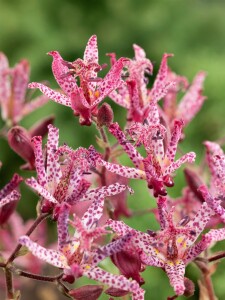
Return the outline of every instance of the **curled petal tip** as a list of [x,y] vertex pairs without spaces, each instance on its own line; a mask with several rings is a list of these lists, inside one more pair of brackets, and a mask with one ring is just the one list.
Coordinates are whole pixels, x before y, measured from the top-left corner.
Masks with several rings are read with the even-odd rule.
[[54,56],[52,57],[57,56],[59,55],[59,52],[57,51],[51,51],[47,52],[47,55]]

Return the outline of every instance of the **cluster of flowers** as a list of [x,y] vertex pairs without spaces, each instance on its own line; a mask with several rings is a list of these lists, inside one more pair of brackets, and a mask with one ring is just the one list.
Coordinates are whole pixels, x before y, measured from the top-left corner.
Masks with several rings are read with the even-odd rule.
[[[173,175],[185,163],[194,163],[196,153],[190,152],[176,159],[178,144],[184,137],[184,129],[201,108],[205,98],[202,94],[202,88],[205,77],[205,72],[199,72],[191,84],[183,77],[176,74],[169,69],[166,61],[172,54],[164,54],[158,73],[151,88],[148,87],[148,79],[153,72],[153,66],[141,47],[134,45],[134,59],[123,58],[117,59],[114,53],[109,54],[110,58],[111,68],[104,78],[98,77],[98,73],[107,66],[98,63],[97,37],[92,35],[87,44],[83,59],[78,58],[73,62],[66,62],[57,51],[48,52],[53,58],[52,69],[55,79],[62,90],[54,90],[43,84],[34,82],[29,84],[29,64],[24,59],[13,68],[9,68],[7,59],[4,54],[0,54],[0,98],[2,117],[6,124],[2,132],[7,138],[12,149],[26,161],[22,168],[26,170],[35,170],[37,175],[23,181],[40,196],[37,207],[37,219],[29,226],[24,226],[14,209],[21,196],[18,187],[23,178],[16,173],[10,181],[0,192],[0,223],[3,227],[0,233],[2,246],[1,253],[1,267],[5,269],[6,277],[13,274],[48,281],[57,281],[66,295],[74,299],[97,299],[103,292],[113,298],[130,294],[133,300],[144,300],[143,279],[140,274],[148,266],[158,267],[165,271],[176,294],[171,300],[180,295],[191,296],[194,292],[193,282],[184,276],[186,265],[193,261],[201,261],[199,255],[216,242],[225,239],[225,231],[222,225],[225,221],[225,210],[223,206],[225,181],[225,156],[220,146],[213,142],[205,142],[207,161],[210,173],[210,182],[206,185],[196,169],[185,168],[187,186],[179,199],[172,199],[167,193],[167,189],[174,187]],[[101,154],[92,145],[87,149],[81,147],[75,150],[66,145],[59,145],[59,129],[53,126],[53,117],[45,118],[28,130],[19,125],[20,119],[50,99],[71,108],[75,116],[79,116],[79,124],[89,126],[94,123],[100,135],[99,142],[105,152]],[[132,214],[126,204],[127,191],[135,196],[135,192],[128,185],[130,179],[140,179],[147,183],[149,201],[155,203],[154,213],[161,229],[153,232],[150,225],[146,233],[130,227],[120,220],[121,215],[131,218]],[[44,248],[46,242],[40,224],[47,217],[51,217],[57,224],[57,246]],[[118,123],[113,122],[113,111],[108,103],[99,104],[108,97],[127,111],[127,121],[123,130]],[[62,270],[60,276],[52,278],[38,275],[41,269],[38,260],[44,261]],[[63,282],[72,283],[81,276],[85,276],[102,284],[88,285],[78,288],[65,286]],[[101,262],[108,256],[121,273],[116,275],[106,271]],[[27,102],[25,98],[27,87],[31,89],[39,89],[44,95]],[[134,167],[121,165],[117,157],[122,153],[126,153]],[[17,299],[10,280],[6,280],[8,299]],[[110,133],[117,139],[116,144],[110,145],[107,137]],[[42,148],[42,137],[48,132],[47,145]],[[36,274],[27,272],[17,267],[26,268],[30,271],[35,264]],[[179,92],[184,92],[183,99],[177,101]],[[19,232],[12,233],[16,225]],[[207,233],[203,231],[207,228],[211,229]],[[36,236],[30,237],[33,230]],[[22,246],[28,250],[21,251]]]

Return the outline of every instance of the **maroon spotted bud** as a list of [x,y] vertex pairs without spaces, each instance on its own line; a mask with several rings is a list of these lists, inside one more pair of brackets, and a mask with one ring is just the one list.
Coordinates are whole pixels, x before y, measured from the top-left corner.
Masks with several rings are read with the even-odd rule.
[[[51,213],[53,209],[54,205],[53,203],[45,199],[44,199],[41,204],[41,212],[44,213]],[[53,220],[57,220],[58,214],[56,217],[55,214],[52,218]]]
[[0,225],[1,225],[5,224],[8,220],[9,218],[16,209],[17,203],[19,201],[15,201],[11,202],[7,204],[0,208]]
[[31,137],[27,130],[24,128],[20,126],[14,126],[9,130],[8,135],[8,142],[10,147],[20,156],[29,164],[28,168],[30,169],[34,169],[35,162],[35,158],[33,148],[33,146],[31,142]]
[[113,121],[114,116],[113,111],[110,105],[106,103],[103,103],[103,104],[100,108],[97,115],[97,125],[100,127],[104,126],[109,127],[110,125]]
[[131,278],[135,280],[141,285],[145,283],[143,278],[141,277],[139,273],[143,271],[141,261],[138,253],[136,252],[129,252],[124,250],[119,252],[112,255],[111,258],[112,262],[115,264],[120,271],[122,275],[124,275],[127,279]]
[[111,296],[114,297],[122,297],[128,294],[130,292],[126,291],[116,288],[111,287],[109,288],[105,291],[106,294]]
[[72,290],[71,289],[69,293],[71,297],[77,300],[97,300],[100,296],[101,295],[103,290],[103,286],[99,285],[85,285],[87,286],[83,286]]
[[157,180],[153,178],[152,177],[149,183],[148,182],[148,187],[149,189],[153,189],[153,193],[154,197],[158,197],[159,195],[164,196],[168,195],[167,194],[167,192],[164,186],[164,182],[163,182],[159,180]]
[[167,175],[163,177],[163,182],[165,186],[169,187],[173,187],[174,186],[174,182],[171,176],[169,175]]
[[189,279],[186,277],[185,276],[184,281],[185,288],[184,295],[185,297],[189,297],[193,296],[193,295],[195,291],[195,286],[193,282]]
[[69,284],[73,284],[75,280],[75,277],[71,274],[64,274],[62,278],[63,281],[69,283]]
[[54,122],[55,117],[54,116],[50,116],[46,118],[45,118],[38,122],[34,124],[35,125],[31,127],[29,131],[31,137],[36,136],[45,136],[48,132],[48,125],[53,124]]
[[204,202],[204,199],[202,195],[198,189],[203,183],[199,176],[198,177],[197,173],[192,170],[186,168],[184,171],[185,176],[187,183],[191,190],[198,198],[201,202]]

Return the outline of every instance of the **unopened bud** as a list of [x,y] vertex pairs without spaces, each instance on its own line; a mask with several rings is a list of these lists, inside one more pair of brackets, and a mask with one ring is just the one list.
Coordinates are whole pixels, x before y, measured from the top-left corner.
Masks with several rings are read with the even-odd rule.
[[50,116],[50,117],[45,118],[40,121],[36,123],[32,127],[29,131],[31,137],[36,136],[45,136],[48,132],[48,126],[49,124],[53,124],[55,118],[54,116]]
[[159,195],[162,196],[166,196],[167,194],[167,192],[164,186],[164,182],[161,181],[153,178],[152,177],[149,183],[148,181],[148,187],[149,189],[153,189],[153,193],[154,197],[158,197]]
[[69,274],[67,275],[66,273],[64,276],[63,274],[62,280],[69,283],[69,284],[73,284],[75,280],[75,277],[73,275]]
[[113,121],[114,116],[113,111],[110,105],[106,103],[104,103],[100,108],[97,115],[97,125],[100,127],[104,126],[109,127],[110,125]]
[[99,285],[87,285],[79,288],[74,289],[69,292],[70,296],[77,300],[88,300],[86,299],[96,300],[99,298],[102,293],[103,289],[103,286]]
[[10,147],[29,164],[30,169],[33,169],[35,164],[35,158],[32,144],[30,135],[26,129],[20,126],[14,126],[9,130],[8,135],[8,142]]
[[122,297],[128,294],[130,292],[126,291],[116,288],[111,287],[109,288],[105,291],[106,294],[111,296],[114,297]]
[[0,225],[1,225],[5,224],[8,220],[9,218],[16,209],[17,203],[19,201],[15,201],[11,202],[7,204],[0,208]]
[[186,277],[185,276],[184,281],[185,288],[184,295],[185,297],[189,297],[193,296],[193,295],[195,291],[195,286],[193,282],[189,279]]
[[142,265],[141,260],[138,253],[136,252],[130,252],[123,250],[119,252],[112,255],[111,258],[112,261],[117,267],[120,271],[122,275],[123,275],[127,278],[131,278],[135,280],[141,285],[145,283],[143,278],[139,274],[142,270]]
[[[44,199],[41,204],[41,212],[44,213],[51,213],[53,209],[54,205],[53,203],[45,199]],[[53,220],[57,220],[58,219],[53,217]]]

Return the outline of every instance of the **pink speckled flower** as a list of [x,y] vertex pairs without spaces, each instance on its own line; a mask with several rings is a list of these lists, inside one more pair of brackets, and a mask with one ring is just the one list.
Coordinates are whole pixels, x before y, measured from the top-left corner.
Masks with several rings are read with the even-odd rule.
[[[195,116],[201,108],[206,98],[206,97],[202,95],[203,85],[206,75],[206,73],[202,71],[197,74],[193,80],[193,81],[189,86],[187,79],[176,74],[169,70],[168,73],[168,80],[172,81],[176,84],[170,87],[167,94],[163,97],[163,117],[170,127],[172,126],[174,119],[178,118],[183,120],[185,126],[189,124],[190,122]],[[177,104],[177,97],[182,87],[186,92],[179,102]]]
[[[33,82],[29,84],[29,88],[39,88],[47,97],[60,104],[71,107],[76,115],[80,116],[80,123],[83,125],[91,125],[91,116],[97,114],[97,107],[100,102],[114,90],[120,87],[123,83],[121,76],[122,69],[128,60],[129,59],[121,58],[115,63],[107,74],[104,79],[98,78],[97,73],[104,67],[98,64],[98,57],[97,38],[94,34],[89,40],[86,47],[83,59],[78,59],[71,63],[65,62],[57,51],[52,51],[47,54],[53,56],[52,71],[57,82],[64,93],[57,92],[42,84]],[[79,78],[80,84],[80,88],[77,84],[76,78]]]
[[58,249],[54,250],[46,249],[34,242],[27,236],[20,237],[19,242],[30,250],[37,257],[59,268],[64,268],[64,280],[66,281],[73,282],[71,278],[76,278],[81,276],[85,276],[115,288],[127,291],[133,293],[133,299],[138,300],[144,299],[144,291],[141,289],[136,281],[131,281],[120,275],[115,275],[111,274],[97,266],[104,258],[122,250],[125,245],[131,238],[133,234],[129,233],[120,239],[101,247],[94,243],[97,238],[108,233],[105,226],[101,227],[97,227],[98,221],[102,214],[104,201],[104,195],[102,195],[92,203],[92,204],[83,216],[81,220],[74,215],[74,221],[71,222],[76,229],[74,236],[70,238],[68,230],[69,213],[70,207],[66,204],[62,205],[58,220]]
[[129,75],[124,85],[116,91],[111,92],[109,96],[115,102],[128,110],[128,115],[127,117],[128,121],[140,122],[142,123],[144,121],[146,113],[154,107],[157,107],[157,102],[164,97],[167,93],[170,87],[174,85],[173,81],[168,80],[168,73],[167,58],[173,56],[172,54],[164,54],[162,60],[159,70],[151,90],[148,90],[147,85],[148,81],[145,75],[148,74],[152,74],[153,68],[151,61],[148,58],[147,60],[145,52],[139,45],[134,45],[135,59],[130,61],[127,67]]
[[25,116],[29,114],[36,109],[45,104],[48,100],[47,96],[42,96],[34,99],[28,103],[26,97],[27,86],[29,79],[29,64],[27,60],[22,60],[13,68],[9,68],[8,60],[6,56],[2,53],[0,53],[0,102],[2,115],[2,119],[7,122],[9,126],[15,125]]
[[[132,145],[128,140],[126,136],[117,123],[114,123],[109,126],[109,130],[117,139],[119,143],[130,158],[136,168],[125,167],[119,164],[115,164],[104,161],[100,156],[96,158],[97,164],[105,166],[108,171],[115,173],[128,178],[141,179],[147,179],[148,187],[153,189],[155,198],[159,195],[166,195],[166,191],[164,186],[171,187],[173,184],[171,174],[180,167],[183,163],[187,162],[192,163],[195,158],[195,152],[190,152],[182,156],[182,157],[175,161],[175,156],[181,133],[183,122],[176,120],[173,131],[167,146],[166,151],[164,149],[165,129],[161,124],[151,125],[138,123],[134,123],[128,130],[132,138],[136,139],[136,144]],[[147,157],[145,158],[138,152],[135,146],[139,146],[143,144],[147,153]]]
[[210,185],[208,190],[207,185],[201,185],[199,189],[200,193],[201,193],[203,198],[213,210],[218,218],[219,217],[222,222],[225,223],[224,195],[225,191],[225,156],[223,151],[221,147],[216,143],[208,141],[204,142],[206,149],[206,160],[208,164],[210,172],[211,177],[210,178]]
[[[149,230],[147,234],[136,230],[136,234],[126,248],[129,252],[129,246],[132,250],[136,249],[136,253],[139,253],[142,263],[146,265],[159,267],[164,269],[168,276],[171,284],[173,287],[177,295],[183,295],[185,288],[184,281],[185,265],[193,260],[202,252],[209,247],[212,242],[223,240],[225,239],[225,228],[212,230],[202,236],[200,241],[195,244],[196,240],[204,229],[206,224],[214,213],[212,209],[205,203],[203,203],[197,214],[191,219],[185,217],[176,223],[173,220],[173,208],[169,211],[167,210],[166,197],[159,197],[158,204],[159,215],[161,230],[156,232]],[[107,224],[117,233],[118,237],[123,236],[132,230],[129,226],[120,221],[109,220]]]
[[89,189],[91,183],[86,180],[84,176],[90,169],[93,164],[89,155],[89,151],[83,148],[79,148],[74,151],[66,145],[58,147],[59,135],[59,130],[51,125],[49,125],[49,131],[47,143],[46,164],[44,153],[42,149],[42,139],[39,135],[32,139],[35,156],[35,162],[37,173],[37,179],[32,177],[24,181],[42,197],[42,202],[41,209],[46,212],[51,211],[54,207],[54,218],[57,218],[58,210],[63,202],[72,205],[84,201],[92,201],[103,195],[104,197],[119,194],[128,188],[131,191],[127,186],[117,183],[94,189]]

